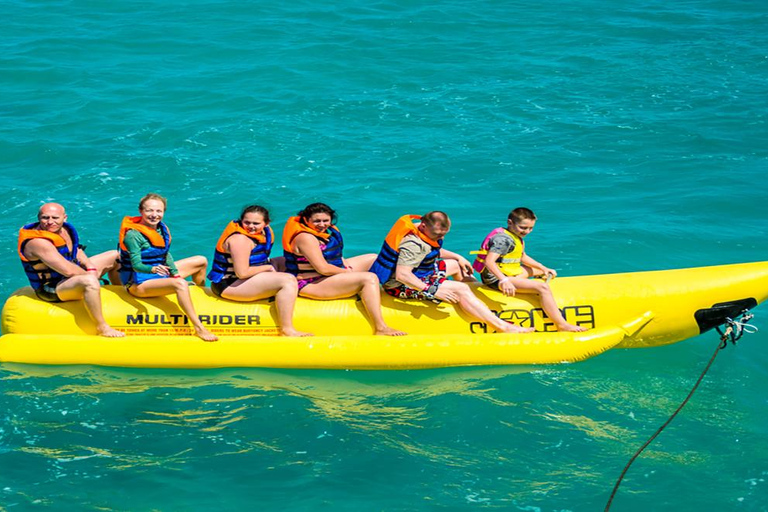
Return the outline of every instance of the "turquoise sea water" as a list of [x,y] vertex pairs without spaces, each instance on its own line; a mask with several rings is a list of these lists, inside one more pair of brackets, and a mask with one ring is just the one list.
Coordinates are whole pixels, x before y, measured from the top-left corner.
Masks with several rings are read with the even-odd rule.
[[[149,190],[168,196],[175,257],[210,253],[224,222],[252,201],[269,206],[279,231],[286,216],[319,199],[337,208],[350,254],[375,251],[394,217],[444,208],[455,221],[446,246],[466,253],[515,206],[527,205],[540,215],[528,252],[566,276],[767,260],[768,10],[761,2],[713,0],[628,2],[414,2],[36,1],[7,0],[0,5],[0,185],[0,300],[26,283],[15,253],[15,234],[45,200],[64,203],[92,253],[113,248],[119,222]],[[148,371],[0,365],[0,510],[334,510],[495,510],[564,511],[601,510],[625,462],[684,398],[718,342],[712,333],[670,347],[615,351],[577,365],[386,372],[243,370],[211,371]],[[768,510],[768,320],[767,308],[755,309],[761,332],[722,352],[691,403],[630,470],[611,510]]]

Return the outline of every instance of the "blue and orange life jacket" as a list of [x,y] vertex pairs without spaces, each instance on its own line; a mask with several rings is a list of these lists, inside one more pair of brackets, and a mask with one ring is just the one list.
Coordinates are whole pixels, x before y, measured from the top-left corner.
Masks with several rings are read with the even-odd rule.
[[249,266],[259,266],[268,264],[270,252],[273,245],[274,235],[272,228],[268,226],[260,233],[256,234],[248,232],[240,223],[238,220],[232,220],[225,228],[217,243],[212,265],[212,269],[207,276],[210,281],[214,283],[218,283],[226,279],[236,278],[231,253],[227,252],[224,246],[227,239],[234,234],[241,234],[249,238],[254,242],[254,246],[250,253],[249,260]]
[[144,225],[140,223],[141,216],[134,217],[128,216],[123,219],[120,229],[118,249],[120,256],[120,278],[125,285],[132,284],[139,284],[148,280],[167,277],[157,274],[134,271],[131,261],[130,254],[124,242],[126,234],[131,230],[137,231],[144,236],[151,246],[141,250],[141,262],[150,266],[165,265],[171,242],[171,235],[166,225],[160,221],[159,225],[160,231]]
[[343,238],[337,227],[332,225],[324,232],[320,232],[302,222],[299,216],[295,216],[288,219],[283,232],[282,243],[284,251],[286,272],[296,275],[304,273],[316,272],[314,268],[305,257],[295,254],[292,245],[295,237],[301,233],[310,233],[318,239],[323,256],[328,264],[344,268],[344,263],[342,258],[343,250]]
[[68,246],[64,238],[59,234],[44,230],[38,228],[40,223],[31,223],[24,226],[19,230],[18,247],[18,252],[25,272],[32,288],[38,290],[44,283],[54,286],[66,277],[50,268],[40,260],[28,260],[23,253],[26,244],[33,239],[47,239],[54,245],[56,249],[67,261],[76,263],[79,244],[79,236],[74,226],[65,222],[62,227],[69,232],[72,242],[72,247]]
[[414,221],[422,217],[418,215],[405,215],[398,219],[390,230],[384,242],[377,258],[369,270],[376,274],[382,284],[390,280],[394,274],[397,264],[401,242],[405,236],[411,234],[417,236],[433,248],[413,271],[414,275],[421,279],[429,278],[435,271],[435,264],[439,257],[443,241],[434,241],[420,231]]

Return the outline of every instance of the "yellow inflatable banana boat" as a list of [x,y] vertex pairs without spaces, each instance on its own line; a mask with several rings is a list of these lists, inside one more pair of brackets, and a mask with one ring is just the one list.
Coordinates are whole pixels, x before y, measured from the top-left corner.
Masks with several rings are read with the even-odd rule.
[[386,322],[409,333],[406,337],[374,337],[361,302],[353,298],[330,301],[297,300],[295,315],[296,328],[316,333],[312,338],[290,338],[277,336],[276,312],[273,302],[235,303],[214,297],[207,289],[191,288],[194,304],[203,322],[221,341],[209,344],[193,336],[187,320],[172,296],[153,299],[135,299],[118,286],[103,287],[102,298],[106,320],[113,326],[128,333],[125,339],[108,339],[95,336],[95,328],[81,302],[50,304],[37,300],[29,287],[12,294],[3,308],[0,362],[47,364],[87,364],[126,367],[173,368],[261,367],[292,368],[398,369],[483,365],[538,364],[580,361],[614,347],[629,348],[668,344],[698,335],[759,304],[768,297],[768,262],[673,270],[558,278],[549,283],[567,320],[590,329],[581,333],[559,333],[545,316],[534,296],[507,297],[486,287],[475,284],[474,292],[502,318],[537,330],[531,334],[495,334],[483,323],[472,321],[452,305],[399,300],[384,294],[381,301]]

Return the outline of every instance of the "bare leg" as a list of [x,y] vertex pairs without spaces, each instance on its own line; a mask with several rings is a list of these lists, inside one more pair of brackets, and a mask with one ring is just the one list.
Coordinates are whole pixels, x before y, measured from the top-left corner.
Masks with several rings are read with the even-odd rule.
[[378,256],[379,254],[369,253],[367,254],[360,255],[349,258],[344,258],[345,264],[350,267],[354,270],[360,272],[368,271]]
[[407,333],[389,327],[384,320],[381,309],[381,298],[378,278],[375,274],[368,272],[350,272],[331,276],[321,281],[309,284],[299,292],[300,296],[321,300],[328,300],[350,296],[359,293],[369,316],[374,323],[376,335],[402,336]]
[[198,286],[205,286],[206,272],[208,263],[206,258],[200,255],[182,259],[175,262],[177,268],[180,276],[184,279],[189,276],[192,276],[192,281]]
[[545,282],[535,280],[531,280],[515,277],[510,280],[519,293],[531,293],[539,295],[542,308],[547,315],[555,324],[559,331],[574,332],[582,332],[588,329],[568,323],[559,309],[549,285]]
[[476,282],[477,280],[474,276],[474,274],[464,274],[461,269],[461,268],[456,260],[444,260],[446,265],[446,275],[451,278],[457,281],[466,282]]
[[527,278],[544,276],[544,273],[539,269],[535,269],[526,265],[521,265],[522,270],[520,274],[516,275],[515,277]]
[[222,294],[222,298],[230,300],[246,302],[258,300],[274,296],[277,308],[281,333],[286,336],[300,337],[313,335],[309,333],[296,330],[293,323],[293,314],[298,291],[298,285],[295,277],[289,274],[276,272],[263,272],[245,280],[239,280],[226,288]]
[[498,331],[508,333],[523,333],[532,332],[534,328],[523,328],[500,319],[481,301],[474,295],[467,284],[455,281],[446,280],[440,286],[436,295],[437,298],[444,300],[453,298],[456,299],[460,308],[469,315],[475,318],[491,325]]
[[62,301],[83,300],[86,309],[96,324],[98,334],[107,337],[122,337],[126,335],[123,332],[116,330],[107,324],[104,318],[102,308],[100,291],[101,291],[99,280],[95,273],[86,273],[88,274],[74,276],[64,280],[56,288],[56,293]]
[[105,274],[108,274],[110,283],[118,285],[122,284],[118,271],[119,267],[119,254],[117,250],[112,250],[88,257],[97,268],[99,277],[101,277]]
[[193,325],[196,335],[205,341],[217,341],[218,337],[209,332],[202,324],[194,309],[189,290],[189,285],[184,279],[174,278],[163,278],[149,280],[138,285],[134,285],[129,288],[128,292],[137,297],[142,298],[156,297],[176,293],[180,307]]

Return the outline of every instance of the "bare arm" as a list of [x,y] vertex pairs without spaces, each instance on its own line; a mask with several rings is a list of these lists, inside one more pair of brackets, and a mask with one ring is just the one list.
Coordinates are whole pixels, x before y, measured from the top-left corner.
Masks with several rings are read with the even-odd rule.
[[172,255],[169,251],[166,255],[166,261],[164,267],[168,270],[168,275],[175,277],[179,275],[179,272]]
[[249,238],[241,234],[234,234],[227,239],[226,243],[232,258],[234,271],[238,279],[246,279],[263,272],[273,272],[276,270],[269,264],[254,266],[249,265],[250,254],[254,244]]
[[124,242],[129,254],[131,262],[131,266],[134,272],[147,273],[152,273],[164,276],[170,276],[178,273],[170,253],[166,253],[166,264],[153,266],[143,263],[141,256],[142,247],[150,247],[145,238],[137,230],[129,230],[125,236]]
[[395,271],[395,279],[399,282],[415,290],[425,290],[425,283],[413,273],[414,268],[403,265],[397,265]]
[[440,249],[440,258],[454,260],[458,261],[462,277],[467,276],[473,276],[473,269],[471,263],[464,257],[458,254],[453,252],[446,249]]
[[58,252],[53,244],[46,240],[40,239],[33,239],[27,243],[24,252],[26,257],[31,260],[38,259],[53,270],[66,277],[86,274],[85,270],[76,264],[68,261]]
[[88,271],[90,270],[99,272],[99,270],[95,264],[88,258],[84,251],[79,250],[77,254],[77,259],[79,266]]
[[529,256],[525,252],[521,258],[521,263],[533,269],[537,269],[542,272],[543,275],[552,274],[552,277],[557,277],[557,272],[553,269],[549,268],[538,262]]
[[329,264],[325,259],[320,248],[320,243],[315,237],[308,233],[299,233],[293,241],[295,247],[301,255],[305,257],[313,267],[316,272],[322,275],[329,276],[349,272],[347,268],[342,268]]
[[493,252],[487,252],[485,260],[485,266],[488,271],[498,279],[501,280],[507,277],[498,267],[497,262],[501,255],[497,253]]
[[503,274],[496,263],[501,255],[494,252],[488,252],[485,261],[485,266],[488,271],[498,278],[498,285],[501,292],[508,296],[515,296],[516,288],[509,276]]

